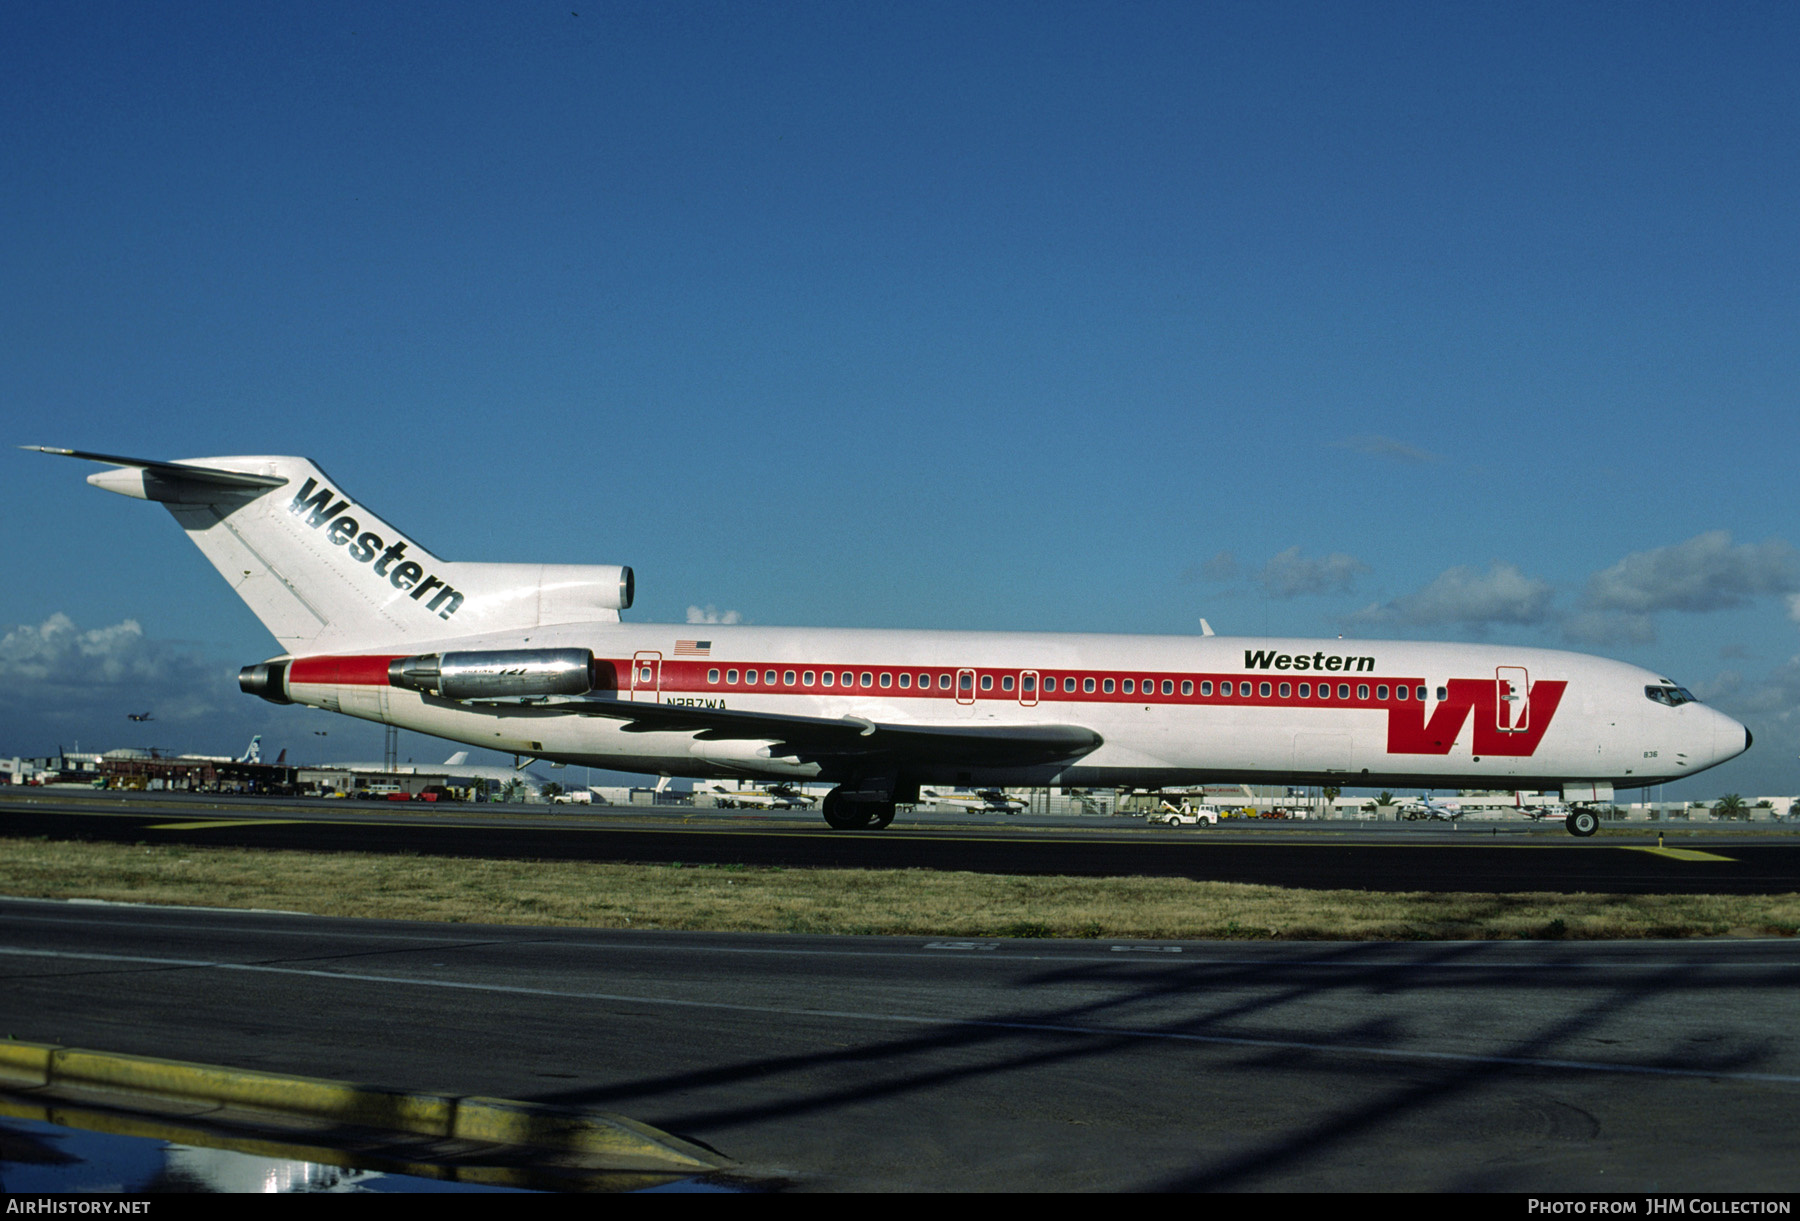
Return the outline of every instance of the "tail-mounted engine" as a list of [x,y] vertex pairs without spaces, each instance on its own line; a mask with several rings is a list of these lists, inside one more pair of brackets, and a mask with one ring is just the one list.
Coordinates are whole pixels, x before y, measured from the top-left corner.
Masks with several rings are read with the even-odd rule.
[[507,699],[521,697],[582,695],[592,690],[593,653],[586,649],[562,649],[473,651],[421,655],[396,659],[388,665],[389,685],[453,700]]
[[240,689],[245,693],[258,696],[273,703],[284,705],[294,703],[286,694],[285,684],[288,662],[278,661],[242,667],[239,676]]

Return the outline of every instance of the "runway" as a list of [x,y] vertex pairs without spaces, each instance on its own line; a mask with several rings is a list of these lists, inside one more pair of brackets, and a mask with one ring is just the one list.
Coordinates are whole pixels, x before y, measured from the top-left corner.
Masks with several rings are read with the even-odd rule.
[[1210,1190],[1793,1191],[1800,1183],[1789,1131],[1800,1088],[1793,996],[1800,985],[1800,942],[1365,945],[966,941],[644,933],[351,921],[290,915],[0,900],[0,1016],[15,1037],[454,1094],[485,1094],[617,1110],[723,1153],[746,1175],[807,1190]]
[[832,832],[813,813],[753,814],[636,807],[580,808],[371,806],[363,803],[88,793],[80,790],[0,795],[0,835],[336,852],[410,853],[475,858],[941,870],[1068,876],[1166,876],[1314,889],[1409,891],[1770,894],[1800,890],[1800,837],[1787,829],[1680,839],[1678,852],[1657,852],[1654,832],[1577,841],[1554,825],[1283,824],[1245,829],[1161,829],[1131,819],[1025,820],[953,815],[904,819],[885,832]]

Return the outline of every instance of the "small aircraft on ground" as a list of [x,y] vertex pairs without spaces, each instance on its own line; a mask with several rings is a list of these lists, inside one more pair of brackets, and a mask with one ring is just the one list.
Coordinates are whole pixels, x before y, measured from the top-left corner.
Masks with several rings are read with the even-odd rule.
[[1028,802],[1021,798],[1010,796],[1000,789],[991,788],[968,792],[951,792],[941,793],[928,789],[921,789],[920,801],[956,807],[972,813],[1017,814],[1028,808]]
[[1461,818],[1464,813],[1460,803],[1439,801],[1427,794],[1422,797],[1401,802],[1397,807],[1398,816],[1410,821],[1424,820],[1455,821]]
[[778,783],[761,790],[728,789],[721,785],[713,784],[703,791],[714,796],[714,805],[721,808],[792,809],[810,808],[815,799],[788,784]]

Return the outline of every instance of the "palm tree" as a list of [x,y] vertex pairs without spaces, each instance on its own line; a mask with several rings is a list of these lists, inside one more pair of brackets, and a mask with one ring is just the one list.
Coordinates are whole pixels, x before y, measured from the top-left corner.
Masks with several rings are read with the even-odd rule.
[[1723,796],[1713,807],[1714,819],[1748,820],[1748,805],[1740,795],[1733,793]]

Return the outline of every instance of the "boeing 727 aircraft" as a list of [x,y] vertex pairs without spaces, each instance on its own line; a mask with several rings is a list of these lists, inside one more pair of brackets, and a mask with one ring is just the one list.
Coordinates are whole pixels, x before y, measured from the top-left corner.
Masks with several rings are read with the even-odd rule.
[[[1752,742],[1747,729],[1651,671],[1594,656],[1504,645],[1019,633],[832,630],[622,623],[633,598],[633,572],[622,566],[476,563],[441,559],[369,511],[307,458],[239,456],[160,461],[28,446],[112,465],[87,481],[105,490],[162,503],[279,642],[283,653],[240,672],[242,690],[279,704],[300,703],[474,745],[565,763],[683,777],[835,782],[822,811],[834,829],[884,828],[921,786],[1188,786],[1219,782],[1441,788],[1560,789],[1569,802],[1609,801],[1615,787],[1635,788],[1684,778],[1741,754]],[[1598,816],[1580,805],[1566,819],[1572,834],[1593,835]]]

